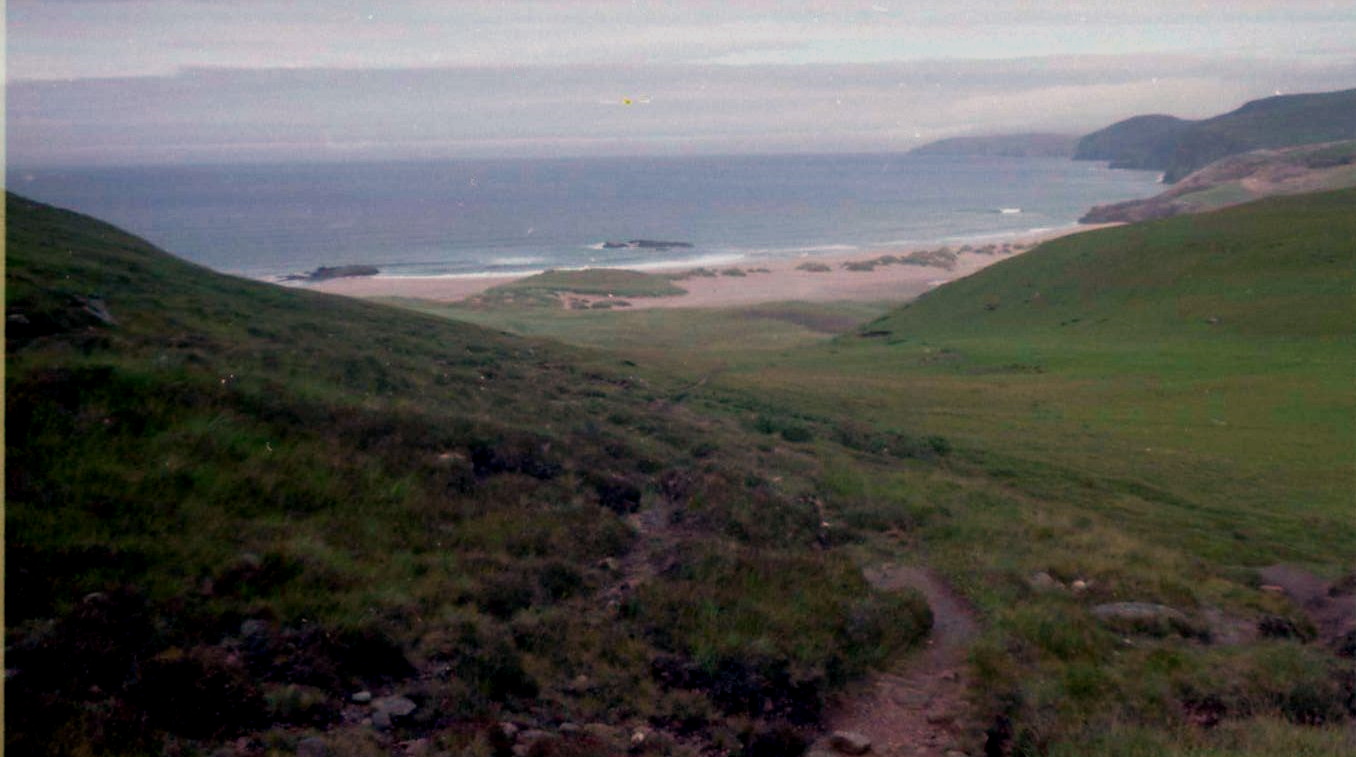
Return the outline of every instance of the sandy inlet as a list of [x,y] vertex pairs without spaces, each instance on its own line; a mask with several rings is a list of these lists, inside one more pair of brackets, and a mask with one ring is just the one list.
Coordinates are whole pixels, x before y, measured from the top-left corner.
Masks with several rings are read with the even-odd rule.
[[[914,252],[939,249],[940,245],[866,254],[747,260],[716,267],[711,270],[740,269],[745,275],[693,276],[674,282],[687,293],[681,296],[624,298],[632,308],[699,308],[737,306],[776,301],[900,301],[912,299],[932,288],[970,274],[1029,249],[1029,245],[1098,227],[1086,226],[970,243],[971,247],[992,248],[989,252],[960,252],[949,267],[899,264],[878,265],[870,270],[853,270],[847,266],[890,254],[901,256]],[[314,290],[356,297],[406,297],[447,302],[458,301],[522,277],[515,276],[373,277],[337,279],[301,285]],[[820,264],[829,270],[806,270],[807,264]],[[950,250],[958,250],[962,245],[952,244]]]

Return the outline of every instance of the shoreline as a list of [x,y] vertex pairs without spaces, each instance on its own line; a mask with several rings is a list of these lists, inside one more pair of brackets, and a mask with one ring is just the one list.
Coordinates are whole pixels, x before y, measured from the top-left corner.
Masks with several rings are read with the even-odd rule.
[[[912,299],[939,285],[974,273],[990,265],[1026,251],[1043,242],[1116,224],[1082,225],[983,237],[975,239],[903,246],[894,249],[860,250],[833,255],[805,253],[794,257],[749,258],[724,264],[704,266],[708,270],[740,269],[745,275],[694,276],[673,282],[687,294],[662,297],[625,297],[629,309],[726,307],[781,301],[902,301]],[[381,276],[344,278],[312,283],[290,282],[288,286],[359,298],[398,297],[449,303],[471,298],[494,287],[532,276],[535,272],[502,275],[468,274],[422,277]],[[961,247],[981,248],[991,245],[997,248],[993,253],[958,252],[951,268],[931,265],[879,265],[870,270],[850,270],[846,265],[875,260],[885,255],[902,255],[946,248],[956,251]],[[696,267],[661,265],[625,268],[660,275],[691,270]],[[830,270],[815,272],[797,268],[806,263],[822,264]],[[580,297],[571,294],[570,299],[590,303],[607,297]]]

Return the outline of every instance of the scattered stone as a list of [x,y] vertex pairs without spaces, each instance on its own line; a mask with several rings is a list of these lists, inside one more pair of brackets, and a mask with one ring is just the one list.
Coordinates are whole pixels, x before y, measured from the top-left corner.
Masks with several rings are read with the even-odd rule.
[[417,705],[411,700],[402,696],[387,696],[372,700],[372,706],[374,710],[386,712],[395,717],[403,717],[412,713],[417,709]]
[[306,278],[313,281],[322,281],[337,278],[374,276],[381,272],[375,266],[367,265],[343,265],[341,266],[322,266],[307,274]]
[[637,750],[644,746],[649,734],[643,729],[637,729],[631,734],[630,743],[632,749]]
[[14,313],[7,316],[7,320],[10,324],[23,326],[26,325],[30,325],[30,321],[23,313]]
[[511,741],[516,739],[520,729],[512,722],[504,721],[498,724],[498,730],[507,740]]
[[1044,592],[1062,590],[1065,588],[1064,584],[1056,579],[1045,571],[1041,571],[1034,574],[1028,579],[1028,583],[1033,589]]
[[1083,594],[1090,588],[1091,584],[1083,579],[1076,579],[1071,585],[1072,591],[1076,594]]
[[949,670],[941,675],[942,680],[950,682],[955,682],[959,680],[960,676],[958,672],[954,670]]
[[1271,584],[1268,584],[1260,586],[1260,590],[1265,593],[1280,595],[1284,595],[1285,591],[1283,587]]
[[432,752],[432,744],[429,738],[420,738],[401,743],[402,750],[405,757],[428,757]]
[[372,723],[375,728],[382,730],[390,727],[394,721],[408,716],[417,709],[417,705],[412,701],[402,696],[388,696],[375,699],[371,701],[372,712]]
[[571,722],[565,722],[559,726],[558,731],[562,734],[571,734],[571,735],[580,733],[582,730],[580,726]]
[[74,300],[80,305],[83,311],[105,325],[117,325],[117,321],[112,315],[103,299],[95,294],[88,297],[75,296]]
[[351,696],[351,700],[356,703],[363,704],[372,702],[373,696],[370,691],[363,690],[355,693]]
[[945,753],[944,757],[969,757],[965,752],[958,750],[950,750]]
[[829,737],[829,744],[837,752],[850,755],[861,755],[870,751],[872,743],[868,737],[858,732],[848,731],[836,731]]
[[1107,625],[1120,630],[1157,634],[1176,632],[1183,635],[1191,635],[1192,631],[1191,624],[1186,615],[1175,609],[1164,605],[1145,602],[1120,602],[1097,605],[1090,610],[1096,618]]
[[316,737],[311,737],[302,740],[298,743],[296,753],[297,757],[328,757],[330,753],[327,743],[323,739]]

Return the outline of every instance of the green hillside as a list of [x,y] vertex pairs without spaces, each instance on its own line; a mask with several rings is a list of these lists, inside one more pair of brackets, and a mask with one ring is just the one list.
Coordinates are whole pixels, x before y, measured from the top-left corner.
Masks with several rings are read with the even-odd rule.
[[[1337,756],[1349,752],[1356,688],[1342,615],[1320,616],[1267,585],[1281,563],[1340,611],[1356,587],[1356,399],[1351,390],[1356,368],[1356,191],[1271,199],[1212,213],[1085,233],[1044,244],[848,330],[874,306],[781,304],[727,311],[573,311],[491,302],[469,309],[410,302],[414,312],[232,279],[180,262],[105,224],[10,196],[7,236],[7,747],[24,754],[310,753],[512,755],[500,722],[534,735],[519,751],[543,755],[800,755],[833,696],[851,697],[861,673],[900,658],[929,624],[917,595],[871,589],[862,566],[927,564],[973,605],[981,631],[950,672],[968,685],[968,708],[945,745],[971,755]],[[1161,607],[1147,620],[1107,619],[1106,607],[1129,602]],[[449,320],[459,318],[578,343],[576,347]]]
[[[1344,755],[1354,684],[1338,626],[1309,627],[1305,609],[1265,588],[1268,565],[1298,565],[1342,603],[1356,585],[1356,398],[1351,389],[1356,370],[1356,191],[1270,199],[1222,211],[1064,237],[948,285],[836,338],[828,324],[850,312],[841,305],[782,304],[722,311],[545,314],[516,309],[474,311],[479,321],[585,344],[610,345],[654,371],[691,377],[690,404],[710,411],[755,409],[766,438],[811,438],[824,470],[817,493],[830,520],[873,533],[860,548],[884,557],[915,548],[978,605],[988,628],[970,652],[971,695],[985,740],[970,743],[969,753],[1081,755]],[[1146,602],[1178,609],[1187,619],[1176,632],[1123,633],[1097,621],[1093,608],[1107,602]],[[871,462],[852,450],[902,450],[915,456]],[[423,310],[461,318],[472,312],[428,303]],[[950,452],[935,463],[918,459],[931,443]],[[787,326],[824,322],[817,335]],[[1299,623],[1290,637],[1275,630]]]
[[1184,121],[1167,116],[1141,116],[1126,120],[1084,137],[1075,152],[1075,159],[1111,161],[1113,167],[1163,170],[1168,183],[1176,182],[1193,172],[1224,157],[1257,149],[1283,147],[1356,138],[1356,89],[1331,92],[1276,96],[1252,101],[1229,113],[1198,121]]
[[927,628],[927,609],[914,594],[875,592],[844,552],[826,551],[804,445],[762,443],[737,423],[695,416],[681,404],[681,384],[644,379],[615,358],[349,300],[243,281],[181,262],[106,224],[9,195],[7,199],[6,746],[16,754],[208,754],[229,741],[252,754],[295,753],[304,739],[322,739],[335,754],[383,754],[421,737],[439,753],[494,754],[506,750],[497,721],[543,730],[549,754],[624,754],[638,729],[647,734],[641,753],[686,755],[711,745],[756,754],[810,737],[827,694],[917,639]]

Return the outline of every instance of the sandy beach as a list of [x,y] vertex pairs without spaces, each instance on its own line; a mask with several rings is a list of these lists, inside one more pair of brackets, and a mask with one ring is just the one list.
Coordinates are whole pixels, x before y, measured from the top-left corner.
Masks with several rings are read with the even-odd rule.
[[[870,270],[852,270],[846,265],[880,258],[884,254],[901,256],[948,246],[937,244],[890,251],[847,255],[748,260],[712,268],[718,271],[737,268],[747,273],[742,276],[695,276],[674,282],[688,293],[679,296],[626,298],[632,308],[707,308],[740,306],[775,301],[906,301],[944,283],[968,275],[1050,239],[1101,227],[1081,226],[968,243],[973,248],[995,247],[993,252],[959,252],[951,267],[893,264],[876,266]],[[355,297],[405,297],[447,302],[458,301],[523,277],[518,276],[380,277],[341,278],[302,286],[319,291]],[[827,271],[804,270],[802,264],[818,263],[828,267]],[[965,245],[954,243],[949,246],[954,252]]]

